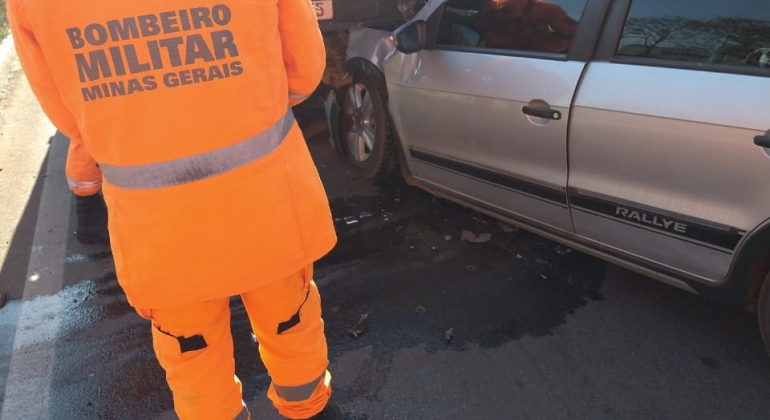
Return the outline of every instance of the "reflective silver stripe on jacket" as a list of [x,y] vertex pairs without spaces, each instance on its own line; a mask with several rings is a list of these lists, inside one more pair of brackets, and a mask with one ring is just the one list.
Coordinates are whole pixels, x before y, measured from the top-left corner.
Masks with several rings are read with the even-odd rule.
[[281,398],[289,402],[299,402],[304,401],[310,398],[317,387],[326,376],[326,371],[320,377],[306,384],[297,386],[280,386],[273,383],[273,387],[277,395]]
[[299,94],[290,92],[289,94],[289,98],[295,100],[302,100],[306,99],[311,95]]
[[281,118],[265,131],[241,142],[212,151],[196,155],[163,162],[132,166],[117,166],[99,163],[104,178],[108,183],[119,188],[132,189],[149,189],[173,186],[200,180],[225,173],[258,160],[271,152],[280,145],[294,124],[294,117],[290,106]]
[[68,176],[66,176],[69,189],[85,189],[93,187],[99,187],[102,183],[101,178],[100,180],[84,182],[79,182],[72,178]]

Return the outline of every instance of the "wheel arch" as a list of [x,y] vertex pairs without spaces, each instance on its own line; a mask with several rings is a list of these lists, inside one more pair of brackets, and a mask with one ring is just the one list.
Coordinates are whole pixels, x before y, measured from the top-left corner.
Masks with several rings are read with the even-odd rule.
[[[387,87],[386,77],[382,68],[373,62],[363,57],[352,57],[346,63],[346,70],[351,73],[361,72],[370,76],[375,79],[383,100],[385,106],[385,110],[391,123],[390,135],[393,137],[393,144],[396,149],[397,160],[396,164],[397,168],[405,182],[412,187],[418,185],[414,180],[411,173],[409,172],[406,152],[401,142],[400,134],[391,117],[389,103],[389,93]],[[339,152],[344,155],[344,151]]]
[[[342,100],[347,91],[356,82],[354,77],[351,83],[346,84],[336,89],[330,89],[324,99],[324,105],[327,123],[330,128],[330,143],[340,156],[347,157],[347,153],[342,143],[341,134],[339,128]],[[358,72],[366,74],[372,77],[380,90],[383,101],[387,110],[388,96],[384,73],[374,63],[363,57],[354,57],[347,60],[345,64],[345,70],[354,75]]]
[[763,282],[770,269],[770,218],[766,220],[753,230],[749,232],[739,246],[732,264],[724,282],[717,286],[710,287],[708,291],[709,297],[713,300],[753,310]]
[[371,61],[365,58],[359,57],[353,57],[347,61],[345,67],[348,72],[354,74],[357,72],[361,72],[374,78],[376,81],[384,102],[388,104],[388,94],[385,76],[381,68],[376,65]]

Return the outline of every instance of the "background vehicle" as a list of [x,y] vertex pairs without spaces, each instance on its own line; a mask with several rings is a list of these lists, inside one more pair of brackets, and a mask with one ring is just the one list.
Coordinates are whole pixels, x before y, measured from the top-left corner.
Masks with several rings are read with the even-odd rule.
[[347,30],[351,28],[363,26],[374,28],[386,27],[404,22],[404,16],[401,10],[409,6],[409,0],[312,0],[316,13],[321,31],[325,32],[341,30]]
[[[764,0],[686,0],[668,3],[654,0],[432,0],[409,22],[393,32],[366,28],[351,31],[345,66],[353,81],[328,93],[325,104],[332,144],[369,178],[391,174],[397,167],[410,184],[567,245],[696,294],[757,312],[765,345],[770,351],[770,282],[764,281],[770,264],[770,69],[750,53],[770,45],[770,9]],[[510,4],[521,1],[523,12]]]

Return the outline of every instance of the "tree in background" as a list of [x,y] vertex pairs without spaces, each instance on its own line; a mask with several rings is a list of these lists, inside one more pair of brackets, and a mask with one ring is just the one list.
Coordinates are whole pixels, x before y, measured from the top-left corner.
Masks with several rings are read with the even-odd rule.
[[688,21],[679,17],[673,17],[671,18],[629,18],[624,29],[623,39],[627,41],[635,39],[640,40],[635,44],[644,46],[643,56],[649,57],[657,46],[688,27]]

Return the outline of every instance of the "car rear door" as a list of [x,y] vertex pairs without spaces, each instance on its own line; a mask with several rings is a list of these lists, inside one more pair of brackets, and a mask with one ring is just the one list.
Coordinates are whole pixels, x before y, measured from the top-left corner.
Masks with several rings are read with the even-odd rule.
[[[553,0],[549,2],[521,0],[450,0],[440,15],[433,15],[428,28],[438,29],[435,48],[395,59],[386,65],[390,109],[406,153],[410,173],[424,183],[471,201],[491,211],[539,222],[552,228],[573,232],[566,196],[567,170],[567,131],[571,104],[604,11],[604,0]],[[524,43],[514,36],[492,45],[479,45],[479,41],[495,39],[491,34],[505,33],[515,19],[514,10],[502,10],[507,16],[491,15],[486,8],[490,3],[531,5],[528,12],[538,14],[521,18],[531,39]]]
[[770,216],[770,149],[755,146],[754,139],[770,130],[770,69],[762,65],[762,48],[770,46],[770,6],[766,0],[680,0],[672,3],[658,0],[615,0],[600,42],[596,61],[590,64],[576,96],[571,121],[569,148],[570,165],[569,196],[576,232],[598,243],[626,252],[643,265],[650,264],[677,274],[692,274],[705,280],[718,281],[726,276],[741,239]]

